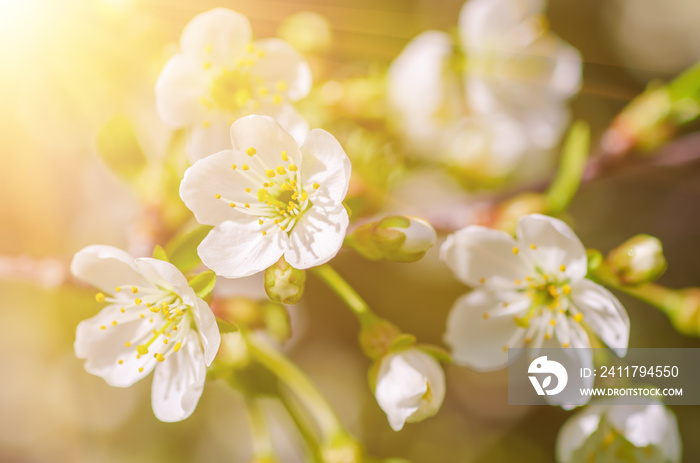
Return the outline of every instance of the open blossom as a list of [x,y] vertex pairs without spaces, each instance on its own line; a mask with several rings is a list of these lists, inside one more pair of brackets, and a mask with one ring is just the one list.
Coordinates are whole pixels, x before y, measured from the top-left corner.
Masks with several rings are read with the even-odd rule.
[[[571,228],[561,221],[542,215],[534,214],[520,218],[516,238],[504,232],[478,226],[469,226],[449,236],[441,249],[442,258],[462,282],[475,289],[457,300],[449,316],[445,341],[452,347],[454,360],[477,370],[499,369],[507,364],[507,349],[514,347],[592,347],[587,332],[595,334],[619,355],[624,357],[628,346],[630,323],[627,313],[615,296],[603,287],[585,278],[587,271],[587,257],[585,249]],[[573,349],[581,367],[592,366],[590,350]]]
[[152,407],[157,418],[165,422],[181,421],[192,414],[202,393],[206,376],[206,368],[213,360],[220,345],[220,336],[215,318],[207,303],[195,295],[182,273],[170,263],[151,258],[135,259],[122,250],[110,246],[94,245],[83,249],[76,254],[71,265],[72,274],[98,288],[97,301],[109,304],[95,316],[78,324],[74,347],[77,358],[86,359],[85,368],[89,373],[102,377],[112,387],[129,387],[155,370],[152,386]]
[[377,402],[386,414],[390,425],[395,432],[401,430],[406,422],[417,422],[435,415],[440,408],[445,396],[445,379],[443,370],[437,361],[430,355],[416,348],[411,348],[390,353],[381,359],[375,391]]
[[342,245],[349,219],[342,202],[347,192],[351,170],[350,161],[337,140],[327,132],[317,128],[311,131],[301,147],[279,124],[266,116],[246,116],[230,126],[233,149],[220,152],[199,161],[187,170],[180,187],[180,196],[200,223],[215,226],[199,246],[198,252],[204,264],[221,276],[235,278],[251,275],[270,267],[282,256],[294,268],[305,269],[325,263],[335,256]]
[[558,463],[585,463],[593,461],[605,462],[609,461],[633,463],[678,463],[682,461],[682,453],[680,437],[677,422],[673,412],[657,400],[639,399],[636,404],[630,404],[628,397],[621,405],[622,399],[612,399],[593,403],[567,420],[559,432],[556,445],[556,454]]
[[399,128],[413,154],[461,168],[467,178],[479,180],[496,180],[515,176],[519,179],[534,178],[549,170],[553,164],[551,150],[558,142],[568,121],[567,99],[574,95],[580,86],[581,60],[577,51],[547,30],[543,14],[545,2],[540,0],[469,0],[462,8],[459,24],[459,44],[446,33],[432,30],[422,33],[409,43],[389,69],[388,101],[396,112]]
[[301,55],[283,40],[273,38],[253,41],[250,23],[245,16],[225,8],[218,8],[195,16],[184,29],[180,42],[181,52],[170,59],[161,73],[156,84],[156,101],[158,112],[163,121],[174,128],[189,128],[187,150],[192,162],[227,148],[229,141],[229,129],[232,122],[242,116],[253,113],[272,116],[295,137],[302,141],[308,131],[306,122],[289,103],[307,96],[311,86],[311,72]]

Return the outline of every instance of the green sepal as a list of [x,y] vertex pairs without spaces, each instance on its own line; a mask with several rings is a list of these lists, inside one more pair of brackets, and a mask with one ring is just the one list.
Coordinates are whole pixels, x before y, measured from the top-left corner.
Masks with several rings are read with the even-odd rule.
[[415,336],[411,334],[402,333],[393,340],[390,346],[390,351],[395,352],[393,351],[403,350],[412,347],[417,341]]
[[169,259],[167,254],[165,250],[162,246],[158,245],[157,244],[154,248],[153,253],[153,258],[164,261],[169,262]]
[[190,279],[188,283],[190,287],[194,290],[197,296],[203,299],[207,297],[211,293],[214,288],[216,281],[216,274],[212,270],[208,270],[201,273]]
[[433,357],[437,360],[443,363],[452,363],[452,358],[450,353],[444,349],[437,346],[431,345],[421,344],[416,346],[420,350]]
[[219,330],[221,334],[232,332],[238,332],[241,330],[234,324],[229,322],[218,317],[216,319]]
[[594,271],[602,264],[603,260],[603,256],[601,252],[595,249],[587,249],[586,252],[587,253],[588,271],[589,273]]
[[178,234],[164,247],[171,263],[184,273],[187,273],[195,269],[202,264],[197,252],[197,248],[201,241],[206,237],[213,227],[202,225],[192,230]]

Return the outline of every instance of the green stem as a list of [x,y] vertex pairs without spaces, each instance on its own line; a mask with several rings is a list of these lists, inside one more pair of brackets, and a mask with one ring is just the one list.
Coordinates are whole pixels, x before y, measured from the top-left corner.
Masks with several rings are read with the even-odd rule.
[[283,355],[254,335],[245,335],[249,352],[254,358],[258,362],[273,373],[293,392],[306,407],[315,420],[325,438],[331,440],[338,436],[345,436],[347,433],[331,406],[303,372]]
[[253,461],[257,463],[273,463],[277,461],[274,454],[274,450],[268,425],[263,411],[259,399],[246,395],[245,398],[248,419],[250,426],[252,439],[253,451],[254,456]]
[[676,290],[670,289],[654,283],[648,283],[637,285],[627,285],[622,282],[615,273],[607,262],[603,261],[595,269],[591,270],[590,277],[596,281],[606,286],[614,288],[651,305],[670,315],[679,310],[683,302],[683,295]]
[[318,267],[313,268],[310,270],[343,300],[343,301],[354,313],[363,325],[367,325],[375,321],[377,317],[371,310],[369,306],[355,290],[327,263]]
[[579,188],[589,154],[590,138],[590,128],[584,121],[576,121],[572,126],[566,138],[562,152],[560,164],[557,173],[546,194],[547,212],[552,215],[558,215],[564,212],[574,197]]
[[296,398],[285,389],[279,388],[278,397],[293,421],[305,443],[309,450],[309,460],[313,463],[322,463],[320,456],[320,447],[313,424],[309,416],[304,412],[303,408]]

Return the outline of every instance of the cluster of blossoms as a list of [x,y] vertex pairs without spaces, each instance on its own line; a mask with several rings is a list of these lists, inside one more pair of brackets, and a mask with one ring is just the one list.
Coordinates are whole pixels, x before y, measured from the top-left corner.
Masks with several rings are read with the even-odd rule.
[[581,60],[578,51],[547,30],[544,0],[468,0],[462,8],[459,19],[459,43],[455,43],[449,34],[438,31],[426,31],[409,43],[389,69],[389,100],[397,114],[399,127],[411,151],[417,156],[449,165],[474,182],[488,186],[508,178],[521,180],[538,177],[550,170],[553,162],[552,149],[558,142],[569,120],[565,101],[575,94],[580,86]]
[[[266,271],[265,287],[272,300],[294,304],[302,295],[306,269],[322,266],[334,258],[344,244],[371,260],[410,262],[421,259],[437,240],[436,230],[421,218],[393,216],[359,226],[347,237],[350,218],[344,202],[350,185],[351,163],[340,143],[328,131],[310,128],[290,103],[308,95],[312,78],[305,60],[285,42],[275,39],[251,41],[251,27],[244,15],[217,8],[193,18],[181,35],[181,51],[167,63],[156,84],[156,104],[163,121],[174,128],[188,128],[187,152],[193,164],[185,171],[178,194],[199,224],[213,227],[196,249],[202,264],[222,278],[238,279]],[[400,126],[416,152],[439,156],[439,160],[492,180],[505,178],[557,144],[568,118],[564,102],[578,90],[580,76],[579,53],[545,29],[543,0],[468,0],[460,15],[461,56],[445,33],[428,31],[411,42],[390,69],[390,100],[400,115]],[[563,347],[578,368],[593,368],[591,349],[593,336],[622,357],[627,353],[631,321],[616,296],[588,278],[588,252],[568,224],[546,215],[530,214],[519,219],[516,235],[474,225],[449,234],[441,248],[441,259],[471,291],[456,301],[448,318],[445,339],[455,362],[482,372],[506,367],[510,348],[531,347],[534,353],[546,347]],[[166,422],[183,420],[192,414],[203,391],[207,367],[213,363],[222,339],[214,312],[176,265],[154,258],[135,258],[111,246],[89,246],[74,255],[72,274],[99,289],[96,300],[107,304],[98,315],[79,324],[74,347],[86,370],[116,387],[128,387],[154,371],[152,405],[156,417]],[[363,330],[380,327],[370,382],[379,405],[394,431],[438,413],[446,394],[445,376],[435,349],[417,344],[383,319],[376,326],[369,323]],[[659,454],[675,462],[680,453],[674,416],[659,404],[621,408],[595,404],[571,419],[562,431],[558,448],[559,461],[584,461],[612,432],[616,450],[636,455]],[[612,257],[624,277],[637,282],[663,272],[659,244],[642,238],[634,242],[635,253]],[[648,422],[655,421],[658,429],[648,434],[638,431]],[[560,403],[565,408],[583,404]]]

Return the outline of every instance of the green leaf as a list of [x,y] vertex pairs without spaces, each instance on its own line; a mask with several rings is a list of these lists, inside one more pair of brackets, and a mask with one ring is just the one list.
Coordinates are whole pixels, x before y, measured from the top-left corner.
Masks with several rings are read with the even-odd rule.
[[421,344],[416,347],[426,353],[432,356],[437,360],[444,363],[452,363],[452,358],[449,352],[437,346],[431,345],[427,345]]
[[170,262],[184,273],[188,273],[201,265],[201,261],[197,253],[197,247],[208,234],[213,227],[209,226],[200,226],[192,230],[178,234],[165,246],[166,253],[169,257]]
[[590,140],[590,130],[588,124],[583,121],[577,121],[572,126],[567,135],[562,152],[559,168],[555,178],[546,194],[547,210],[550,215],[558,215],[564,212],[574,197],[581,182],[589,152]]
[[216,276],[214,272],[210,270],[201,273],[192,278],[189,282],[190,287],[193,289],[198,297],[203,298],[207,297],[211,293],[214,288],[216,281]]
[[117,115],[108,121],[98,134],[97,139],[97,149],[102,158],[110,168],[114,172],[121,178],[129,182],[133,182],[147,165],[147,160],[136,136],[131,120],[123,115]]
[[153,258],[164,261],[169,262],[169,259],[165,250],[160,245],[156,245],[153,252]]

